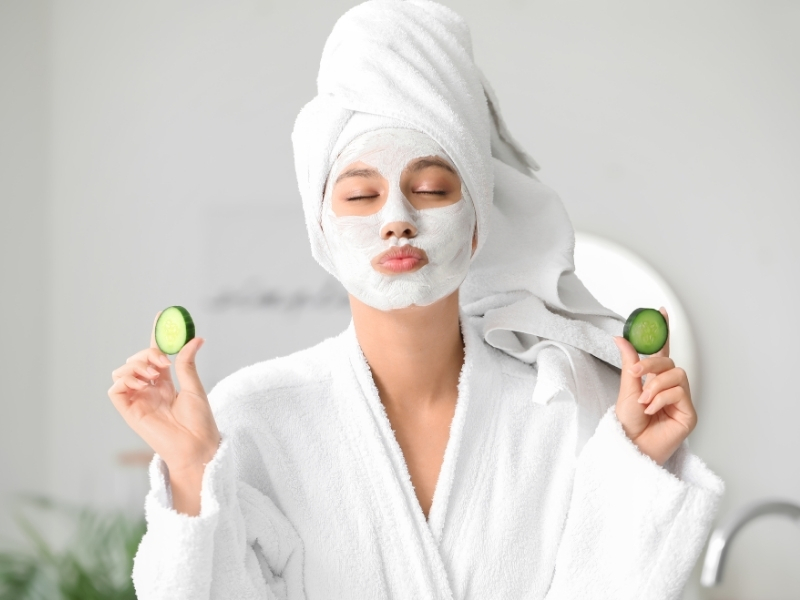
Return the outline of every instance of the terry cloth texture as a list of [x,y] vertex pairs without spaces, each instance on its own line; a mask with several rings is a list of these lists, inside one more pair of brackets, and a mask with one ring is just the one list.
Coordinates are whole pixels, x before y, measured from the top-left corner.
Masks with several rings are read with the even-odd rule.
[[[616,371],[598,359],[588,358],[589,382],[578,390],[578,401],[604,408],[593,424],[594,433],[578,456],[574,449],[579,427],[576,398],[558,382],[567,380],[563,364],[542,362],[535,369],[484,343],[481,319],[463,320],[466,358],[460,378],[456,410],[428,520],[419,506],[405,462],[352,329],[305,351],[244,368],[218,384],[209,396],[224,439],[203,477],[201,515],[192,518],[173,511],[164,463],[156,456],[151,467],[152,489],[146,500],[147,532],[136,556],[133,576],[139,600],[390,599],[483,600],[487,598],[566,600],[665,600],[678,599],[708,533],[724,485],[684,444],[663,468],[641,453],[621,429],[613,410],[620,380]],[[529,400],[542,381],[548,381],[555,398],[544,406]]]

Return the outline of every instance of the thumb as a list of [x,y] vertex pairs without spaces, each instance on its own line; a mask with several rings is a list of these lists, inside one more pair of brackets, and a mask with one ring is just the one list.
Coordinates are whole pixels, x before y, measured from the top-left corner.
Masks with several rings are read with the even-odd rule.
[[640,361],[639,356],[632,344],[622,337],[615,336],[614,341],[620,351],[622,362],[622,368],[619,398],[627,398],[633,395],[637,398],[642,392],[642,381],[640,375],[634,375],[630,373],[630,369]]
[[199,377],[197,371],[195,358],[198,351],[205,341],[203,338],[194,338],[182,347],[177,356],[175,362],[175,368],[176,376],[180,386],[181,391],[185,390],[199,395],[204,398],[206,397],[205,391]]

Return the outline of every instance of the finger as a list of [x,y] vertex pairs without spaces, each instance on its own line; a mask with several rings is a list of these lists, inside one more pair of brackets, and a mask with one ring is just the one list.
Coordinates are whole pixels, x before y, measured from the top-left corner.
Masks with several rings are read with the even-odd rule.
[[147,380],[155,379],[161,375],[160,370],[143,361],[131,363],[127,365],[133,372],[141,378]]
[[667,323],[668,335],[664,347],[652,356],[668,357],[670,352],[670,342],[669,321],[669,317],[666,308],[662,306],[659,311],[664,317]]
[[644,385],[643,393],[638,400],[640,404],[648,404],[655,396],[661,392],[674,387],[682,387],[688,394],[688,381],[685,371],[680,368],[675,368],[658,375]]
[[131,402],[128,394],[129,390],[122,380],[118,380],[110,387],[107,393],[113,405],[121,414],[125,414]]
[[112,380],[115,382],[124,376],[129,374],[134,373],[145,379],[152,379],[160,376],[160,372],[152,367],[142,362],[137,363],[127,363],[112,372]]
[[642,385],[641,376],[632,374],[632,370],[639,361],[639,355],[630,343],[622,337],[615,336],[614,341],[620,351],[622,362],[622,369],[620,387],[620,398],[634,397],[638,398],[642,392]]
[[118,379],[107,392],[114,406],[123,417],[129,425],[132,425],[130,420],[131,414],[131,408],[136,406],[134,393],[149,386],[149,384],[129,374]]
[[637,364],[630,366],[630,372],[632,375],[641,377],[646,374],[659,374],[672,369],[676,367],[672,358],[653,355],[642,359]]
[[647,407],[644,412],[648,415],[653,415],[668,405],[674,405],[684,400],[688,400],[688,396],[686,392],[681,386],[670,388],[657,394],[652,401]]
[[171,362],[167,355],[166,355],[157,348],[148,348],[138,352],[125,360],[127,364],[139,361],[144,361],[148,362],[156,368],[161,370],[168,369],[171,364]]
[[112,379],[115,381],[127,374],[134,372],[146,379],[160,375],[159,371],[151,366],[146,362],[142,360],[129,360],[126,364],[112,371]]
[[195,361],[197,352],[203,344],[205,340],[201,338],[194,338],[186,344],[181,349],[176,358],[175,365],[176,374],[180,387],[181,391],[189,391],[205,398],[205,391],[198,375]]
[[147,350],[147,361],[152,365],[158,369],[169,371],[171,364],[169,357],[160,350],[151,348]]
[[131,374],[127,374],[119,378],[112,386],[109,391],[109,395],[112,393],[118,395],[127,394],[132,391],[138,391],[148,386],[149,384]]

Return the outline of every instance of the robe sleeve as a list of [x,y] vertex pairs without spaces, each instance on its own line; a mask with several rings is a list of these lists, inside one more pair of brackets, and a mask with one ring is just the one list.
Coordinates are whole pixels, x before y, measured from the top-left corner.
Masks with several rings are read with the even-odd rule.
[[167,467],[159,456],[155,457],[150,467],[151,489],[145,501],[147,529],[134,560],[133,583],[139,600],[218,600],[234,598],[238,600],[304,599],[302,576],[302,546],[299,538],[286,518],[269,498],[237,478],[230,441],[224,438],[212,461],[207,464],[203,475],[200,514],[194,517],[179,513],[173,509]]
[[554,575],[546,600],[564,600],[576,598],[658,600],[678,599],[703,547],[724,488],[723,483],[684,443],[662,468],[640,451],[624,432],[612,406],[602,418],[593,436],[587,442],[577,461],[571,502],[556,560]]

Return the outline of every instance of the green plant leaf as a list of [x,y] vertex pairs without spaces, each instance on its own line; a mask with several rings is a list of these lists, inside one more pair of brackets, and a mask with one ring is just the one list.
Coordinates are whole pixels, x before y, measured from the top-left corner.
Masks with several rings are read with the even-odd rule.
[[0,600],[136,600],[131,577],[133,558],[146,528],[143,519],[133,519],[122,514],[102,512],[58,503],[44,497],[27,497],[24,503],[25,510],[54,514],[66,519],[73,532],[64,548],[54,549],[44,536],[25,514],[18,512],[16,521],[26,540],[25,547],[0,553]]

